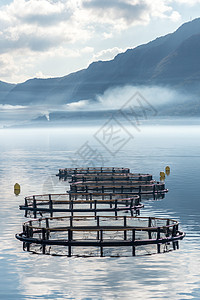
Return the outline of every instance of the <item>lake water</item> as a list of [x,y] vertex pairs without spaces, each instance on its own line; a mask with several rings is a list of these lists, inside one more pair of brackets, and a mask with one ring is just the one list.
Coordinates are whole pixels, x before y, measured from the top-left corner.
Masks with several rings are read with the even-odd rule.
[[[166,124],[158,125],[156,121],[153,126],[141,126],[139,131],[132,127],[125,127],[124,138],[112,145],[108,145],[113,138],[106,136],[111,140],[102,139],[100,127],[87,127],[44,129],[32,129],[0,130],[0,137],[0,228],[0,299],[4,300],[69,299],[194,299],[200,299],[200,199],[199,195],[200,179],[200,125],[189,121],[187,125],[171,124],[170,119]],[[114,258],[79,258],[57,257],[31,254],[22,250],[22,243],[15,239],[15,234],[21,232],[22,224],[25,220],[23,212],[18,209],[19,205],[24,203],[24,196],[29,195],[49,192],[65,192],[68,188],[66,182],[60,182],[55,175],[59,168],[71,166],[76,162],[81,165],[85,163],[95,163],[99,166],[101,159],[108,166],[130,167],[132,172],[143,172],[153,174],[154,178],[159,180],[159,174],[168,164],[171,168],[171,174],[166,179],[166,185],[169,191],[164,200],[154,201],[144,201],[145,207],[141,212],[142,216],[170,217],[179,220],[182,230],[186,232],[186,238],[180,242],[180,249],[168,253],[149,256]],[[13,186],[18,181],[21,186],[21,193],[17,198],[13,192]],[[86,158],[86,145],[90,147],[90,151],[96,151],[94,155]],[[96,161],[92,158],[96,155]]]

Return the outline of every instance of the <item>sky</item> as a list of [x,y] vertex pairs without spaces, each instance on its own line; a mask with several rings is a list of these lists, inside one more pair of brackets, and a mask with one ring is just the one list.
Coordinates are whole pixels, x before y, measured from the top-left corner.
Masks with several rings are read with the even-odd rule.
[[11,83],[18,83],[23,82],[31,78],[39,78],[60,77],[84,68],[87,68],[91,62],[101,60],[109,60],[119,53],[125,51],[129,48],[133,48],[141,44],[146,43],[158,37],[174,31],[182,24],[200,16],[200,0],[84,0],[0,0],[0,80]]

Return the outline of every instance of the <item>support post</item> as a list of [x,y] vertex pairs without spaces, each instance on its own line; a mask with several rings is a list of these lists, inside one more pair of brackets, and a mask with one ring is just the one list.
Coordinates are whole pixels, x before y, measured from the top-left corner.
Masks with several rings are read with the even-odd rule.
[[141,195],[141,189],[142,189],[140,184],[139,189],[139,195]]
[[53,217],[53,204],[51,196],[51,194],[49,194],[49,204],[50,216]]
[[169,230],[170,220],[168,218],[166,223],[167,229],[167,231],[166,236],[169,237],[170,229]]
[[99,240],[99,216],[96,217],[97,223],[97,230],[98,228],[97,233],[97,240]]
[[70,242],[72,241],[72,233],[71,229],[68,229],[68,243],[69,241],[68,250],[68,257],[71,257],[71,253],[72,255],[71,250],[71,246]]
[[134,245],[135,239],[135,229],[133,229],[132,232],[132,245],[133,243],[132,248],[132,256],[135,256],[136,254],[136,250]]
[[[148,222],[148,227],[150,228],[152,223],[151,220],[152,222],[151,217],[149,217]],[[152,239],[151,230],[148,230],[148,238],[151,239]]]
[[33,196],[33,204],[34,214],[34,218],[36,218],[37,214],[37,206],[35,196]]
[[48,241],[49,237],[49,219],[48,218],[44,219],[46,220],[46,238]]
[[[42,228],[42,241],[45,241],[46,239],[46,229],[44,228]],[[45,254],[46,252],[46,246],[44,243],[42,246],[42,253]]]
[[[157,240],[161,239],[160,238],[160,227],[158,227],[157,230]],[[160,245],[158,242],[157,247],[157,253],[160,253]]]
[[125,215],[124,218],[124,229],[125,227],[124,234],[124,240],[127,240],[127,233],[126,229],[127,225],[127,219]]
[[[109,199],[112,200],[112,194],[111,194],[108,196],[111,198]],[[112,201],[111,202],[110,200],[110,208],[112,208]]]
[[[103,242],[103,230],[100,230],[100,242]],[[100,256],[103,257],[103,247],[101,244],[100,249]]]

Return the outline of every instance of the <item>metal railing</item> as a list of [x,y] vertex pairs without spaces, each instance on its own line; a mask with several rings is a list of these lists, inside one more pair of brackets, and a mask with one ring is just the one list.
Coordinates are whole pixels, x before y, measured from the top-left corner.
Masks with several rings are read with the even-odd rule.
[[48,213],[52,216],[56,212],[65,212],[70,214],[87,212],[96,215],[100,212],[114,212],[116,216],[118,211],[129,211],[132,213],[139,214],[139,210],[144,206],[140,202],[140,197],[136,195],[134,196],[124,198],[119,196],[126,196],[122,195],[101,193],[92,194],[84,193],[79,194],[75,193],[69,194],[52,194],[36,195],[25,197],[24,205],[20,206],[20,209],[26,211],[25,217],[28,212],[32,212],[36,219],[37,214]]
[[101,173],[97,175],[87,174],[89,175],[80,174],[72,175],[71,178],[70,182],[74,182],[81,181],[83,182],[90,181],[98,182],[103,180],[106,181],[128,181],[132,180],[137,181],[148,181],[152,180],[152,175],[150,174],[131,173],[125,173],[113,174]]
[[67,177],[76,174],[100,174],[105,173],[109,174],[122,173],[130,173],[130,169],[128,168],[109,167],[89,167],[87,168],[69,168],[59,169],[59,171],[58,176],[62,178],[63,177]]
[[54,254],[50,249],[53,246],[66,247],[64,255],[73,256],[73,249],[77,247],[94,247],[100,250],[99,256],[104,256],[104,248],[111,247],[121,249],[125,247],[132,247],[132,255],[135,256],[137,251],[137,247],[141,246],[156,245],[157,249],[157,253],[161,253],[161,245],[167,245],[171,242],[174,250],[178,248],[177,241],[184,238],[185,234],[179,231],[178,228],[179,223],[173,219],[158,218],[121,216],[114,217],[112,216],[73,216],[68,217],[44,218],[28,221],[23,224],[23,232],[15,236],[24,243],[24,250],[31,251],[32,245],[40,245],[40,251],[44,254]]

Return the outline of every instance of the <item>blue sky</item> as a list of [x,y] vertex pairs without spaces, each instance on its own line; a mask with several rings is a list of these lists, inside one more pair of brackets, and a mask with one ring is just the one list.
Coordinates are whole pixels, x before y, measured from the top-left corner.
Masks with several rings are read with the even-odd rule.
[[138,45],[149,41],[159,36],[164,35],[175,30],[183,23],[200,16],[200,0],[85,0],[1,0],[0,5],[0,80],[8,82],[22,82],[30,78],[37,77],[43,78],[48,77],[64,76],[71,72],[87,67],[92,61],[112,59],[117,53],[125,51],[128,48],[133,48]]

